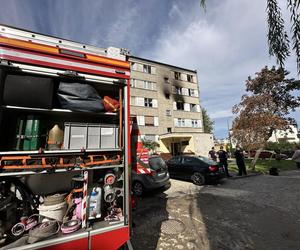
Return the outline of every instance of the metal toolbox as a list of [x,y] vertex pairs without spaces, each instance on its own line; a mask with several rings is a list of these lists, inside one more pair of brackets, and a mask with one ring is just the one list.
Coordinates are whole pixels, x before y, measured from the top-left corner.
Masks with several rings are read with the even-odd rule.
[[119,148],[118,141],[118,137],[119,129],[117,126],[110,124],[109,125],[105,124],[80,123],[79,123],[65,123],[64,134],[64,144],[63,148],[66,149],[114,149]]

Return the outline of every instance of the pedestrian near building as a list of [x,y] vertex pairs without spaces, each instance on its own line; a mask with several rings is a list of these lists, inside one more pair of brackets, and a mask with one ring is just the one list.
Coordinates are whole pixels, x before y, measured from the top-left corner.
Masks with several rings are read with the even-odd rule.
[[212,160],[217,161],[217,155],[215,150],[213,146],[212,148],[209,152],[209,155]]
[[228,164],[227,160],[228,158],[228,154],[223,148],[223,146],[221,146],[220,149],[217,154],[218,154],[220,165],[224,170],[227,177],[231,177],[231,176],[228,171]]
[[299,170],[300,168],[300,146],[297,146],[297,148],[292,157],[292,160],[296,162],[296,165]]
[[237,146],[234,154],[236,159],[236,163],[238,167],[239,173],[238,171],[238,176],[247,175],[245,163],[244,158],[243,150],[238,146]]

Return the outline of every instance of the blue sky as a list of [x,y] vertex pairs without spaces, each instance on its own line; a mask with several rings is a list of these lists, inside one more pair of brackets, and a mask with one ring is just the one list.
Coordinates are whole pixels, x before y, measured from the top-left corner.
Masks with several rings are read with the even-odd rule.
[[[0,0],[1,8],[0,23],[14,26],[102,47],[114,46],[128,48],[133,55],[197,70],[201,95],[201,103],[215,122],[215,136],[221,138],[227,136],[227,123],[231,124],[232,118],[231,107],[240,101],[241,96],[244,92],[244,83],[249,75],[253,75],[266,65],[275,65],[275,59],[269,57],[268,52],[266,34],[267,27],[266,25],[265,0],[208,0],[206,13],[201,9],[199,4],[200,0],[112,0],[108,1],[91,0]],[[295,59],[292,55],[285,67],[291,72],[290,76],[299,79],[296,73]],[[300,122],[300,110],[292,115]],[[280,0],[286,17],[285,0]]]

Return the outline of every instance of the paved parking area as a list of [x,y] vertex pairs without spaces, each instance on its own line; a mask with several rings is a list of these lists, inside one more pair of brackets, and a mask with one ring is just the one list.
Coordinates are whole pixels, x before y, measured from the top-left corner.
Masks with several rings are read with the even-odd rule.
[[293,171],[281,172],[279,176],[262,175],[245,178],[225,180],[221,185],[212,185],[199,187],[187,182],[172,180],[170,189],[162,193],[157,193],[149,195],[138,201],[138,207],[134,214],[135,225],[134,229],[133,242],[134,249],[148,250],[157,249],[241,249],[274,249],[287,250],[300,249],[300,171]]

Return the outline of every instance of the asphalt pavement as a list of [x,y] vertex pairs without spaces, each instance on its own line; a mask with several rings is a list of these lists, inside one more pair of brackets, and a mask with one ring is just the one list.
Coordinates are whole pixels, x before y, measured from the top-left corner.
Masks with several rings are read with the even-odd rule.
[[137,209],[133,215],[135,225],[132,241],[134,249],[148,250],[191,249],[210,249],[217,250],[228,249],[245,250],[249,249],[276,250],[300,250],[300,171],[291,171],[281,172],[280,176],[260,175],[247,178],[234,178],[226,179],[219,185],[196,186],[191,183],[177,180],[171,180],[171,188],[163,192],[152,193],[138,200]]

